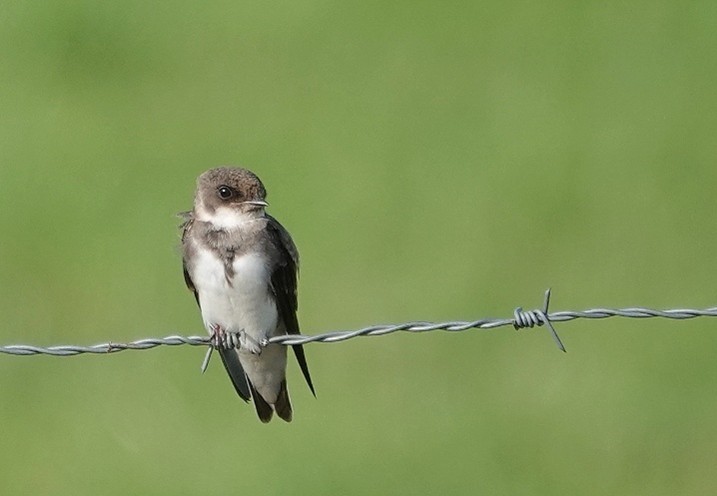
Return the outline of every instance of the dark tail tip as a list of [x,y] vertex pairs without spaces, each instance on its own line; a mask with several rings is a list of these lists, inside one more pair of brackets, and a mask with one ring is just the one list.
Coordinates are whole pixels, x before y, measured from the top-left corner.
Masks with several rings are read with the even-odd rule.
[[264,423],[268,423],[272,419],[273,413],[273,409],[263,398],[256,390],[249,380],[248,380],[251,391],[252,397],[258,417]]
[[293,417],[293,413],[292,408],[289,397],[287,386],[285,378],[281,384],[280,391],[278,395],[277,400],[274,406],[277,414],[280,418],[287,422],[291,422]]

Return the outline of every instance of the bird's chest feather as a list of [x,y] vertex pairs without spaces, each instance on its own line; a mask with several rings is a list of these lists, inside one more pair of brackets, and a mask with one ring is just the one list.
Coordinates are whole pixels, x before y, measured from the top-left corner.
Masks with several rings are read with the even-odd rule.
[[214,251],[201,247],[198,251],[192,277],[198,292],[205,325],[219,324],[226,330],[236,332],[242,330],[260,337],[273,333],[276,327],[278,315],[273,296],[270,291],[270,268],[265,257],[256,252],[237,254],[232,259],[224,260]]

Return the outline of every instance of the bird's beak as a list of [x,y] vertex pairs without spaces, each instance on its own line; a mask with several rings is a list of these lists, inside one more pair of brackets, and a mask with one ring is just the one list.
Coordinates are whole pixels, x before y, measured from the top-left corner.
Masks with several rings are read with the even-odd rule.
[[242,203],[258,206],[263,207],[267,207],[268,205],[269,204],[265,201],[261,200],[249,200]]

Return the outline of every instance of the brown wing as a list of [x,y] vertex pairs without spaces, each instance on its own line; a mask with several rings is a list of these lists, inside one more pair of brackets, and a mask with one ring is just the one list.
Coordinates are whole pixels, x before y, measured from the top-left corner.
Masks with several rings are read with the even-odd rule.
[[[245,401],[249,401],[250,395],[248,380],[238,357],[237,353],[233,350],[219,349],[218,351],[224,366],[233,384],[238,395]],[[181,238],[183,247],[183,270],[185,282],[187,286],[194,294],[197,303],[201,310],[201,304],[198,293],[194,285],[189,272],[188,263],[188,258],[190,254],[191,248],[187,243],[187,238],[190,234],[193,223],[193,218],[191,212],[185,212],[179,215],[185,220],[180,227],[182,230],[182,234]]]
[[[287,334],[301,334],[296,313],[298,309],[297,288],[297,281],[299,262],[298,251],[289,234],[278,221],[271,216],[267,216],[269,220],[268,229],[275,235],[271,238],[279,241],[276,247],[282,254],[282,263],[274,271],[271,278],[273,292],[276,299],[279,315],[285,326]],[[292,347],[304,377],[313,395],[316,395],[302,345],[293,345]]]
[[198,305],[201,308],[198,294],[189,273],[187,262],[189,248],[187,244],[187,237],[193,224],[193,219],[192,212],[182,212],[177,215],[182,218],[184,222],[180,225],[181,233],[181,238],[183,258],[183,271],[185,283],[189,289],[193,292]]

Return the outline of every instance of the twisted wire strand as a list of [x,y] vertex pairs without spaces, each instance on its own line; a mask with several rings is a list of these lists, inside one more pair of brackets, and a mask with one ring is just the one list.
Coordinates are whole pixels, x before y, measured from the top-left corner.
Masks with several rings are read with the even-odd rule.
[[[552,337],[559,349],[565,349],[552,324],[580,319],[603,319],[615,317],[643,319],[648,318],[661,318],[679,320],[703,317],[717,317],[717,306],[704,309],[687,309],[683,308],[660,310],[638,307],[620,308],[622,309],[597,308],[578,311],[568,311],[548,312],[550,289],[545,292],[545,302],[542,309],[523,311],[521,307],[516,308],[512,318],[488,318],[471,321],[451,321],[438,323],[418,321],[395,324],[375,325],[355,330],[331,331],[315,335],[285,335],[272,337],[267,342],[286,346],[313,343],[336,343],[363,336],[382,336],[398,332],[407,332],[418,333],[434,331],[461,332],[472,329],[488,330],[505,326],[512,326],[516,329],[547,325]],[[111,342],[89,346],[64,345],[47,347],[28,345],[16,345],[0,346],[0,353],[23,356],[37,355],[70,356],[82,354],[107,354],[127,350],[146,350],[161,346],[176,346],[180,345],[201,346],[212,346],[211,336],[192,336],[186,337],[173,335],[162,338],[148,338],[125,343]]]

